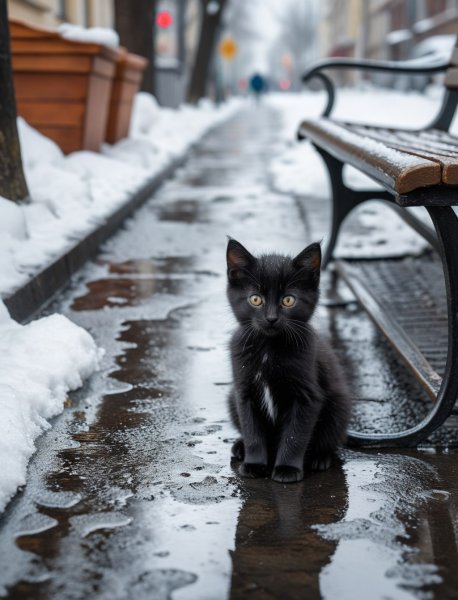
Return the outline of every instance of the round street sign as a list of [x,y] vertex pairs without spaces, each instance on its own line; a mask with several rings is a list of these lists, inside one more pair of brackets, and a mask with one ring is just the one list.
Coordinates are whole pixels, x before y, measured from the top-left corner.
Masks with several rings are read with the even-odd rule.
[[228,60],[232,60],[236,56],[238,49],[237,45],[234,39],[230,36],[226,36],[226,37],[222,39],[218,46],[218,50],[223,59]]

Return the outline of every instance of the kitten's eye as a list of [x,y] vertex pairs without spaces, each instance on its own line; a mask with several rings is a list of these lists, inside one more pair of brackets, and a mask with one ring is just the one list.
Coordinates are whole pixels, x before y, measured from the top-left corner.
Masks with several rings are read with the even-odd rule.
[[295,297],[290,295],[283,297],[282,302],[283,306],[290,308],[291,307],[295,305],[296,301]]
[[258,307],[262,305],[263,303],[261,296],[254,294],[249,297],[249,301],[252,306]]

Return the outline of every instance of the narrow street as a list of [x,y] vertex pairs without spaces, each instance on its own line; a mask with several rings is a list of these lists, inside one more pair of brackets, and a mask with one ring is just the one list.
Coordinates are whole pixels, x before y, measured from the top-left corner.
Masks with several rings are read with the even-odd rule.
[[[228,235],[237,238],[252,251],[273,250],[295,254],[311,241],[297,199],[273,191],[268,176],[268,161],[279,150],[278,115],[263,105],[249,107],[208,135],[192,153],[189,160],[103,249],[97,260],[86,267],[48,310],[61,312],[87,329],[106,352],[101,371],[68,402],[68,408],[38,442],[38,450],[29,467],[28,486],[14,499],[0,519],[0,597],[15,599],[149,599],[153,600],[288,599],[454,598],[458,587],[456,531],[458,492],[458,454],[433,450],[394,452],[344,450],[342,463],[323,473],[310,474],[300,484],[280,485],[270,480],[242,480],[230,460],[230,448],[236,434],[229,422],[225,399],[231,382],[226,341],[234,324],[225,296],[225,251]],[[332,337],[348,371],[357,401],[354,415],[360,427],[373,427],[423,416],[427,400],[411,382],[368,320],[352,301],[344,308],[320,307],[316,319],[321,330]]]

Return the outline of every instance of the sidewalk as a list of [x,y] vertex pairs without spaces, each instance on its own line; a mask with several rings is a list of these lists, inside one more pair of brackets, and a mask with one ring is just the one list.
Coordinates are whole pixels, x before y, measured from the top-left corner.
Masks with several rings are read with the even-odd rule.
[[[417,451],[395,452],[343,452],[343,462],[326,472],[311,475],[297,485],[282,486],[269,480],[242,480],[230,465],[230,448],[235,436],[225,408],[230,381],[227,342],[233,323],[225,297],[225,235],[234,236],[254,252],[269,249],[296,254],[310,241],[296,197],[273,191],[268,170],[269,161],[281,148],[279,115],[263,105],[243,111],[211,133],[196,147],[186,165],[105,245],[97,260],[82,270],[65,293],[51,307],[89,330],[106,354],[101,368],[40,443],[29,470],[29,484],[0,518],[0,594],[10,598],[76,598],[213,600],[254,598],[367,600],[387,598],[451,598],[458,585],[455,563],[458,557],[453,525],[458,494],[456,452]],[[358,306],[351,302],[346,308],[319,308],[316,325],[332,339],[349,372],[357,398],[356,419],[371,426],[403,425],[403,418],[415,418],[425,407],[400,365]]]
[[14,319],[23,321],[32,317],[97,251],[100,245],[119,228],[125,218],[137,208],[186,160],[189,150],[207,131],[230,116],[240,105],[236,98],[218,107],[209,102],[194,107],[184,105],[175,110],[160,107],[151,95],[139,92],[135,99],[129,136],[112,145],[104,144],[100,153],[80,151],[65,155],[55,143],[31,127],[22,118],[18,119],[23,164],[30,194],[30,203],[19,205],[0,197],[0,230],[3,234],[0,249],[0,295]]

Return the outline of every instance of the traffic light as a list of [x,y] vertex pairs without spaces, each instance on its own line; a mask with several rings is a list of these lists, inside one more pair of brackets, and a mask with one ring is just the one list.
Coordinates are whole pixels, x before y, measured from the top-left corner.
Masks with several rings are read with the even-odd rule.
[[164,29],[166,29],[170,27],[173,23],[173,17],[170,11],[164,10],[159,12],[158,12],[156,16],[156,24],[159,28]]

